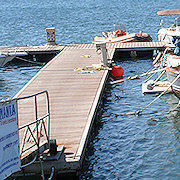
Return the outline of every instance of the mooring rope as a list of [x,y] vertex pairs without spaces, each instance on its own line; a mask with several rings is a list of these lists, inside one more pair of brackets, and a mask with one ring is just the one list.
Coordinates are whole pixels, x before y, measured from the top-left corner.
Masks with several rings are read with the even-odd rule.
[[167,113],[165,114],[168,114],[174,111],[179,107],[180,107],[180,99],[178,103],[172,110],[171,110]]
[[115,81],[110,82],[110,84],[114,84],[126,81],[126,80],[130,80],[139,78],[143,76],[150,75],[148,74],[152,74],[163,71],[167,68],[163,68],[161,69],[153,70],[149,72],[149,70],[146,72],[139,75],[130,76],[124,79],[122,79]]
[[152,90],[154,88],[156,84],[161,78],[165,73],[167,71],[165,70],[163,71],[162,71],[160,75],[156,78],[156,80],[152,81],[154,82],[148,85]]
[[51,169],[51,173],[49,178],[48,179],[48,180],[52,180],[52,179],[54,175],[55,169],[56,168],[52,166]]
[[[142,75],[136,75],[127,77],[127,78],[115,81],[110,82],[110,84],[114,84],[126,81],[126,80],[130,80],[139,78],[143,76],[149,75],[145,81],[143,83],[148,81],[149,79],[153,77],[156,72],[161,72],[161,69],[163,72],[164,68],[162,68],[163,66],[163,64],[167,57],[167,54],[166,53],[169,48],[166,48],[163,53],[161,57],[161,53],[159,53],[155,61],[156,61],[155,64],[159,61],[161,62],[160,66],[158,66],[154,67],[154,70],[153,67],[147,71],[146,72],[141,74]],[[142,86],[142,83],[141,84]]]
[[138,115],[146,109],[158,99],[169,90],[170,87],[176,82],[179,77],[180,79],[180,73],[178,76],[174,78],[174,79],[170,84],[165,90],[166,91],[164,91],[152,101],[146,106],[140,110],[136,111],[123,114],[120,115]]
[[41,158],[39,156],[39,160],[41,168],[41,174],[42,180],[45,180],[44,171],[43,164]]

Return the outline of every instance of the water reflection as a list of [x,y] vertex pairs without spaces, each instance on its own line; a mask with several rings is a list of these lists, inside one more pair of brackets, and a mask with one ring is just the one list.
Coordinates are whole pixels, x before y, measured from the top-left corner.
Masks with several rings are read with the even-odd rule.
[[170,115],[175,116],[173,117],[178,117],[180,114],[180,106],[179,102],[180,104],[180,99],[179,99],[173,94],[172,93],[169,99],[168,103],[170,107]]

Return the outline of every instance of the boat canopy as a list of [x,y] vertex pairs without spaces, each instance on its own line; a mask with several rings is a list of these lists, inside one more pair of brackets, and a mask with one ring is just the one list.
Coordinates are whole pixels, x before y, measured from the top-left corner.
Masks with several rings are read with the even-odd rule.
[[167,9],[169,10],[158,11],[157,13],[159,16],[170,15],[180,15],[180,9]]

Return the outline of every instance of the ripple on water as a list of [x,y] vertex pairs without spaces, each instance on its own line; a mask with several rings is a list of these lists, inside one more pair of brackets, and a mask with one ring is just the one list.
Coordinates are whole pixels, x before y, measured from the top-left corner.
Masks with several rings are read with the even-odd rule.
[[[139,84],[145,79],[143,78],[131,81],[127,81],[116,85],[107,85],[101,107],[99,111],[89,144],[87,150],[82,172],[81,179],[163,179],[179,179],[179,146],[180,138],[179,110],[168,114],[164,114],[175,107],[170,95],[165,95],[146,110],[145,110],[141,116],[119,116],[121,114],[138,110],[144,107],[156,97],[153,95],[148,95],[142,96]],[[95,35],[101,35],[102,31],[112,30],[113,24],[124,24],[129,32],[138,32],[141,30],[148,33],[156,40],[159,27],[160,20],[163,19],[165,28],[168,24],[174,24],[173,17],[161,17],[157,16],[156,12],[165,8],[172,9],[177,8],[180,4],[179,0],[166,0],[162,1],[156,0],[147,1],[141,0],[136,0],[132,1],[126,0],[120,1],[110,0],[112,1],[96,0],[92,1],[88,0],[80,0],[78,4],[76,0],[61,1],[44,0],[42,4],[40,0],[23,1],[2,0],[0,8],[0,36],[1,42],[0,46],[27,45],[37,45],[46,43],[46,36],[44,29],[52,26],[56,27],[56,41],[61,44],[84,43],[90,43]],[[20,90],[22,86],[30,80],[39,70],[39,66],[31,66],[27,65],[9,65],[4,68],[0,68],[0,83],[1,99],[12,97]],[[126,60],[118,62],[125,70],[124,78],[145,72],[152,67],[152,59],[144,60]]]
[[[138,110],[144,107],[154,99],[157,95],[142,95],[140,86],[135,86],[144,80],[143,79],[139,80],[127,81],[122,84],[118,84],[111,86],[107,85],[102,107],[102,114],[95,119],[101,124],[101,128],[98,131],[98,126],[96,126],[97,135],[92,140],[92,154],[89,156],[87,151],[87,156],[93,157],[90,162],[84,161],[92,168],[88,168],[88,173],[85,169],[82,173],[81,179],[89,177],[96,179],[102,179],[106,177],[109,179],[137,179],[142,178],[159,179],[177,179],[179,171],[178,172],[179,156],[179,129],[177,124],[179,116],[171,114],[165,114],[171,109],[171,96],[175,97],[169,94],[165,95],[152,105],[139,116],[121,116],[120,114]],[[124,66],[129,66],[130,63],[135,68],[138,75],[141,70],[137,68],[136,62],[122,62]],[[147,64],[147,67],[152,62],[144,61],[139,62],[139,64]],[[125,75],[127,76],[132,72],[130,72]],[[99,141],[95,141],[97,137]],[[83,173],[87,173],[84,177]]]

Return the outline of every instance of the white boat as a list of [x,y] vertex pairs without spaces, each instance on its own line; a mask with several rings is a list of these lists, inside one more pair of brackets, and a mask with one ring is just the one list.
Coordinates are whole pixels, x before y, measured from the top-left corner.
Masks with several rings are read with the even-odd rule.
[[[157,37],[158,35],[158,40],[164,42],[171,44],[173,44],[173,37],[176,36],[180,36],[180,18],[176,18],[175,21],[175,23],[171,26],[167,28],[161,28],[158,32]],[[160,16],[175,15],[176,15],[180,14],[180,9],[168,9],[170,10],[159,11],[156,13]]]
[[10,61],[12,61],[14,58],[14,56],[10,56],[2,54],[0,54],[0,67],[2,67]]
[[[159,41],[161,41],[175,45],[175,50],[170,53],[166,54],[164,60],[163,64],[166,68],[167,66],[166,70],[167,78],[170,83],[173,83],[171,88],[175,95],[180,99],[180,19],[179,17],[175,19],[175,24],[172,26],[168,28],[163,28],[158,31],[158,37]],[[180,15],[180,9],[168,9],[170,10],[158,11],[157,14],[161,16],[168,15]]]
[[176,79],[177,79],[172,85],[172,90],[176,96],[180,99],[180,55],[173,54],[169,54],[167,57],[166,61],[167,65],[166,72],[168,81],[171,82],[172,82]]
[[140,32],[141,33],[128,33],[125,28],[124,26],[120,26],[114,25],[114,30],[112,31],[106,32],[102,32],[103,36],[103,37],[96,36],[93,40],[92,43],[96,44],[105,43],[115,43],[119,42],[123,43],[130,42],[148,42],[152,41],[152,39],[149,34]]
[[4,52],[0,52],[0,67],[2,67],[7,64],[7,63],[11,61],[16,57],[20,56],[24,56],[29,55],[25,52],[12,52],[8,53]]

